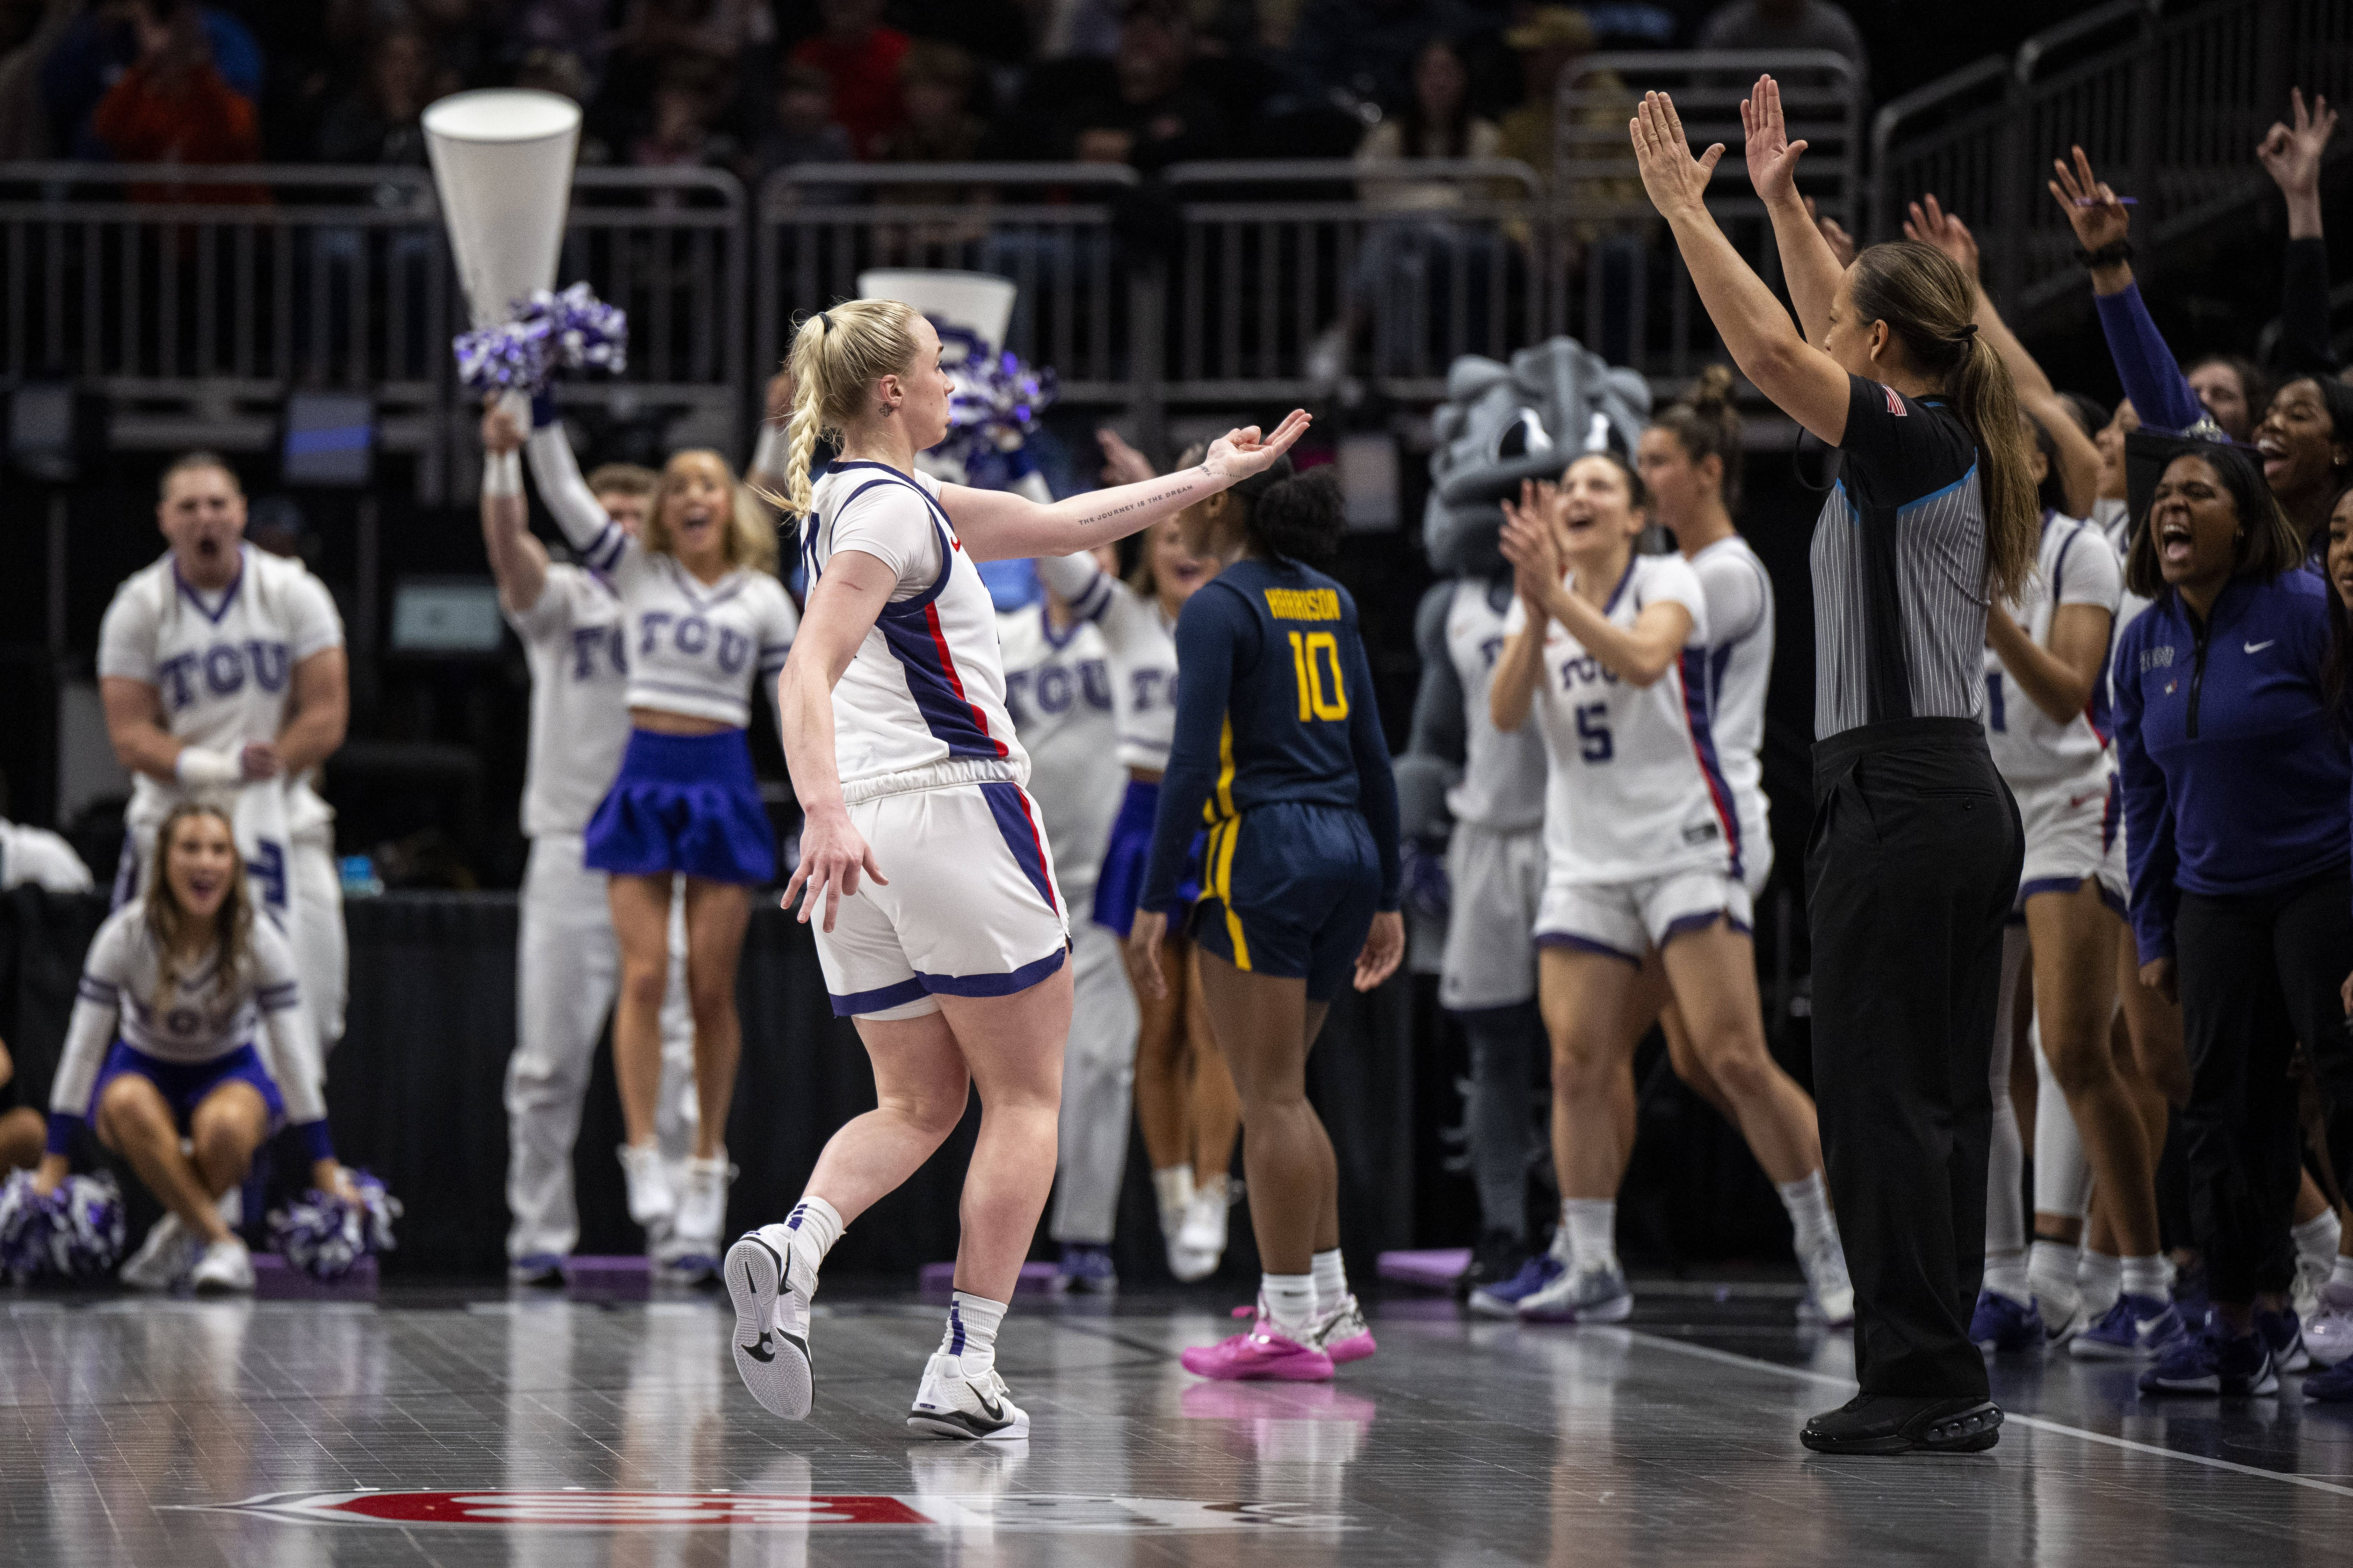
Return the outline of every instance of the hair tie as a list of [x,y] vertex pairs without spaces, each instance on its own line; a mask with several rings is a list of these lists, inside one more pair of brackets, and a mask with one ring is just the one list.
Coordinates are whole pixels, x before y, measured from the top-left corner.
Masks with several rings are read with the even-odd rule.
[[824,330],[829,332],[833,328],[828,310],[822,310],[817,313],[817,319],[821,324]]
[[1972,320],[1958,330],[1954,341],[1964,342],[1975,336],[1978,330],[1978,324]]

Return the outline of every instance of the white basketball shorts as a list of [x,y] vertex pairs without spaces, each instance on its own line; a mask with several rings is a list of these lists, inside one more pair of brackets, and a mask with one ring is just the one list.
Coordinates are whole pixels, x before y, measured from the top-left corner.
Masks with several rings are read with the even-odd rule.
[[2125,914],[2129,887],[2122,830],[2122,804],[2112,773],[2104,767],[2071,781],[2013,787],[2025,833],[2025,854],[2018,899],[2021,909],[2029,897],[2046,892],[2073,893],[2087,879],[2096,880],[2102,900],[2121,915]]
[[1651,948],[1662,947],[1677,933],[1705,927],[1725,917],[1745,935],[1752,927],[1752,901],[1744,883],[1721,868],[1693,868],[1633,881],[1597,882],[1554,877],[1546,880],[1535,926],[1536,943],[1608,955],[1639,966]]

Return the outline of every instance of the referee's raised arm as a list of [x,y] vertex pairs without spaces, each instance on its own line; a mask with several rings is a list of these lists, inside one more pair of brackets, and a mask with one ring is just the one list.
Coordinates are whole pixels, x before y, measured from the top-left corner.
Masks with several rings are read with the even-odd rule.
[[1829,1182],[1856,1289],[1858,1398],[1806,1424],[1803,1443],[1827,1452],[1968,1452],[1992,1447],[2001,1424],[1968,1323],[1982,1274],[1990,1100],[1988,1091],[2003,923],[2015,900],[2024,845],[2016,805],[1990,760],[1979,719],[1987,605],[2013,591],[2032,568],[2039,515],[2010,374],[1977,332],[1970,280],[1942,253],[1915,243],[1873,246],[1841,270],[1798,197],[1793,172],[1806,143],[1788,142],[1776,85],[1762,77],[1743,110],[1750,176],[1771,215],[1803,331],[1718,229],[1704,200],[1721,145],[1694,159],[1669,98],[1651,92],[1629,127],[1646,190],[1670,225],[1702,300],[1743,374],[1800,426],[1842,452],[1842,471],[1816,523],[1811,548],[1817,665],[1815,809],[1808,847],[1815,1088]]

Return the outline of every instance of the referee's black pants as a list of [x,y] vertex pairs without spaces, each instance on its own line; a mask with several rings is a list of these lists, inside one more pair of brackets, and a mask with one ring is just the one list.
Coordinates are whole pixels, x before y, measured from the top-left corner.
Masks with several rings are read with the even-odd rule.
[[2294,1280],[2295,1255],[2289,1229],[2302,1165],[2296,1085],[2290,1076],[2290,1051],[2300,1037],[2325,1095],[2337,1110],[2353,1104],[2353,1051],[2348,1051],[2339,988],[2353,963],[2353,892],[2346,872],[2338,870],[2267,893],[2218,897],[2182,891],[2175,924],[2177,976],[2191,1085],[2182,1119],[2189,1175],[2191,1233],[2205,1258],[2212,1300],[2242,1305],[2261,1292],[2285,1291]]
[[1814,1089],[1830,1189],[1856,1296],[1855,1360],[1862,1390],[1873,1394],[1987,1397],[1985,1362],[1968,1332],[1983,1271],[1991,1097],[1989,1082],[2004,921],[2016,899],[2024,840],[2015,801],[1992,764],[1980,725],[1969,720],[1910,719],[1866,725],[1816,744],[1815,807],[1807,865],[1812,952]]

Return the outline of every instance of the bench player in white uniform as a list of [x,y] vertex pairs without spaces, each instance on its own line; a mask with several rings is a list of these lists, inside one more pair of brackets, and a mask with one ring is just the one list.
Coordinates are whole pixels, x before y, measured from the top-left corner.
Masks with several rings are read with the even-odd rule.
[[1462,1027],[1470,1054],[1464,1130],[1481,1215],[1481,1235],[1466,1288],[1479,1310],[1510,1315],[1516,1304],[1490,1303],[1486,1289],[1515,1279],[1529,1261],[1526,1233],[1527,1185],[1534,1148],[1530,1115],[1534,1074],[1546,1047],[1536,996],[1535,918],[1544,882],[1543,808],[1546,763],[1541,740],[1528,725],[1508,733],[1494,727],[1488,689],[1504,645],[1504,620],[1513,602],[1513,577],[1508,568],[1490,575],[1466,575],[1432,586],[1417,612],[1416,634],[1422,662],[1409,755],[1397,769],[1407,835],[1430,842],[1443,835],[1450,894],[1439,999]]
[[[1649,1020],[1640,993],[1645,957],[1654,948],[1694,1052],[1767,1174],[1781,1188],[1806,1182],[1822,1168],[1812,1104],[1767,1052],[1755,977],[1745,827],[1716,749],[1707,706],[1708,600],[1698,573],[1679,556],[1638,556],[1633,548],[1649,498],[1641,479],[1614,454],[1594,452],[1569,464],[1556,495],[1531,488],[1521,507],[1507,509],[1503,543],[1520,588],[1491,692],[1497,726],[1515,730],[1534,710],[1550,761],[1546,813],[1546,882],[1535,933],[1540,947],[1540,1001],[1554,1046],[1554,1153],[1564,1199],[1556,1277],[1518,1302],[1521,1317],[1539,1321],[1620,1321],[1632,1302],[1614,1247],[1615,1193],[1626,1161],[1614,1090],[1634,1041],[1627,1019]],[[1833,1297],[1846,1282],[1832,1243],[1801,1249],[1799,1260],[1819,1297]]]
[[[617,773],[630,726],[625,697],[628,661],[619,594],[607,580],[576,564],[554,563],[528,529],[516,426],[492,415],[484,418],[483,533],[504,614],[523,646],[533,685],[522,826],[531,841],[519,906],[516,1043],[504,1086],[510,1139],[508,1253],[511,1278],[522,1284],[557,1284],[579,1235],[572,1161],[595,1046],[617,989],[617,960],[605,876],[584,866],[584,830]],[[683,898],[672,900],[670,967],[660,1017],[662,1075],[657,1114],[658,1142],[675,1184],[682,1186],[696,1130],[692,1016],[687,1004]],[[600,507],[633,536],[641,529],[658,479],[649,469],[607,464],[588,475],[587,487]],[[666,1220],[648,1233],[652,1254],[665,1263],[681,1255],[683,1245]]]
[[[631,538],[590,495],[552,404],[534,402],[527,460],[543,500],[586,566],[609,579],[621,596],[631,726],[619,770],[584,833],[584,866],[608,873],[607,900],[622,956],[613,1050],[628,1140],[621,1151],[632,1220],[651,1229],[667,1220],[678,1243],[672,1267],[691,1274],[716,1273],[732,1168],[723,1145],[742,1047],[734,985],[752,889],[775,878],[775,841],[746,742],[752,689],[783,665],[798,617],[775,571],[775,528],[719,453],[687,449],[670,458],[641,538]],[[699,1121],[683,1183],[675,1185],[659,1152],[657,1117],[661,1066],[659,1017],[671,966],[671,910],[681,879],[684,885],[687,987],[694,1025]]]
[[187,1277],[200,1293],[251,1291],[251,1258],[215,1207],[218,1199],[244,1182],[254,1152],[281,1125],[292,1126],[310,1158],[313,1185],[350,1200],[357,1195],[334,1157],[323,1102],[318,1045],[300,997],[295,956],[273,923],[254,912],[228,817],[220,805],[198,801],[174,806],[155,831],[157,870],[144,892],[101,924],[88,952],[53,1085],[46,1151],[34,1180],[46,1194],[66,1176],[76,1136],[86,1124],[129,1164],[168,1211],[121,1272],[126,1283],[163,1289]]
[[[932,324],[897,301],[860,299],[802,321],[791,350],[797,392],[781,500],[802,524],[809,612],[779,687],[788,765],[807,817],[786,899],[811,922],[836,1013],[855,1017],[876,1077],[880,1104],[833,1135],[788,1219],[745,1235],[729,1252],[723,1275],[735,1308],[734,1363],[761,1405],[787,1419],[807,1416],[813,1398],[808,1310],[824,1256],[846,1225],[915,1172],[955,1127],[976,1086],[984,1110],[961,1212],[963,1234],[945,1334],[926,1367],[908,1419],[919,1434],[966,1439],[1023,1438],[1029,1426],[995,1368],[995,1340],[1052,1182],[1061,1062],[1071,1016],[1068,919],[1026,780],[1029,766],[1006,712],[994,607],[973,560],[1060,555],[1113,542],[1271,464],[1307,426],[1296,412],[1261,445],[1253,428],[1218,442],[1197,469],[1042,506],[1009,493],[945,486],[913,472],[914,457],[946,436],[952,386]],[[812,489],[807,470],[821,431],[836,434],[842,456]]]
[[[1128,774],[1103,858],[1091,919],[1120,938],[1119,950],[1140,1020],[1134,1084],[1134,1116],[1145,1144],[1169,1266],[1179,1281],[1196,1281],[1215,1273],[1225,1249],[1232,1196],[1228,1174],[1240,1129],[1240,1100],[1229,1072],[1211,1037],[1189,936],[1173,932],[1163,945],[1162,968],[1174,981],[1157,996],[1145,987],[1126,942],[1143,881],[1161,782],[1167,766],[1178,686],[1173,628],[1185,602],[1214,574],[1213,565],[1186,550],[1177,521],[1170,518],[1145,532],[1137,580],[1124,583],[1083,552],[1039,563],[1040,578],[1099,628],[1110,658],[1118,734],[1117,759]],[[1105,479],[1135,483],[1155,476],[1142,456],[1104,432]],[[1202,447],[1180,454],[1179,469],[1199,462]]]
[[290,941],[322,1052],[331,1051],[343,1034],[347,952],[330,808],[301,778],[342,745],[349,716],[347,670],[343,626],[326,588],[300,563],[245,545],[246,500],[234,473],[215,455],[196,451],[178,458],[164,475],[156,518],[172,550],[120,585],[101,622],[97,671],[116,758],[134,778],[114,897],[118,906],[142,892],[152,879],[153,832],[173,807],[199,789],[232,791],[238,843],[259,907]]
[[998,616],[997,630],[1005,667],[1007,711],[1031,764],[1031,793],[1041,809],[1050,851],[1071,917],[1073,1015],[1064,1059],[1057,1181],[1049,1233],[1061,1247],[1060,1280],[1066,1289],[1108,1291],[1117,1284],[1109,1249],[1125,1171],[1138,1019],[1113,933],[1092,919],[1101,864],[1124,783],[1117,750],[1113,663],[1097,626],[1079,616],[1050,584],[1042,602]]

